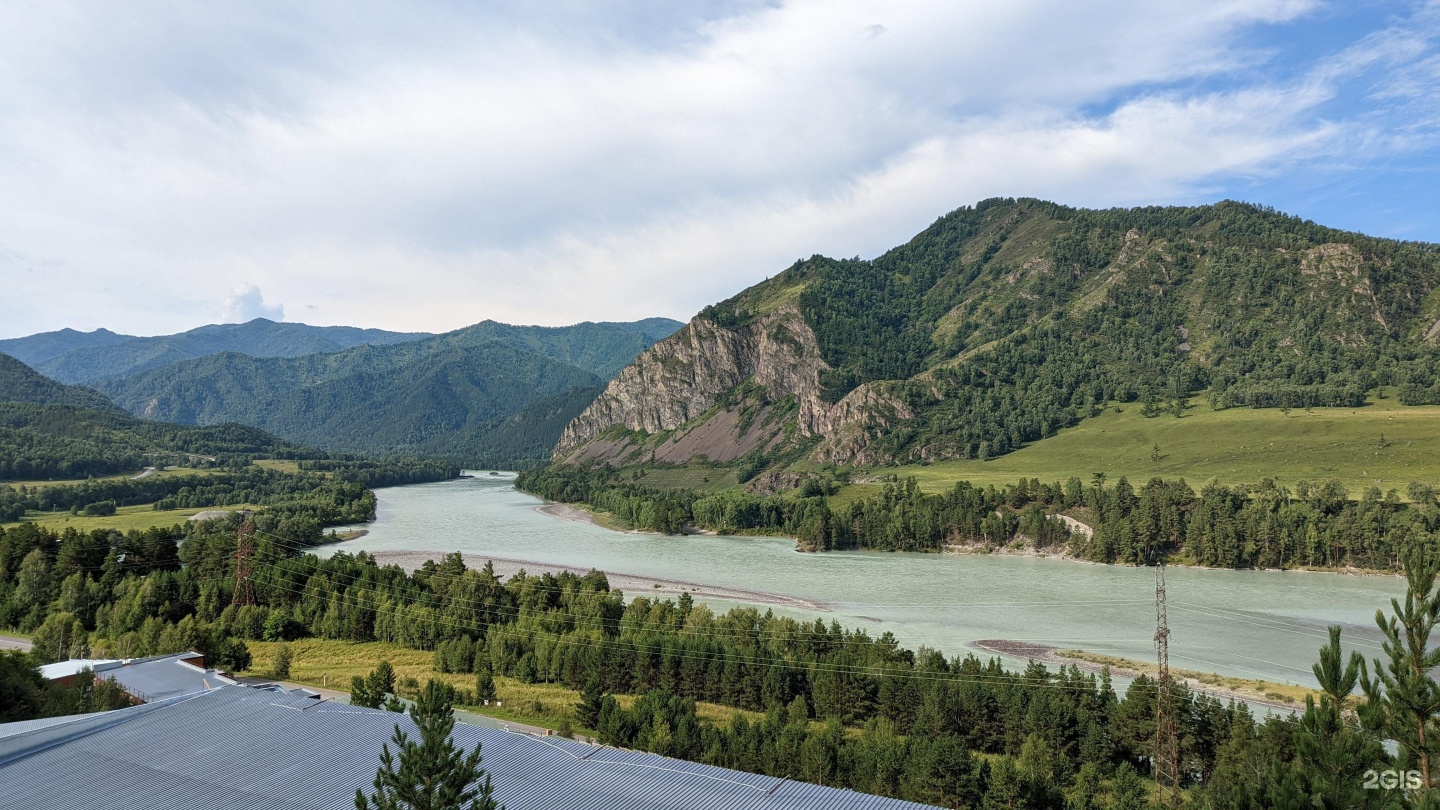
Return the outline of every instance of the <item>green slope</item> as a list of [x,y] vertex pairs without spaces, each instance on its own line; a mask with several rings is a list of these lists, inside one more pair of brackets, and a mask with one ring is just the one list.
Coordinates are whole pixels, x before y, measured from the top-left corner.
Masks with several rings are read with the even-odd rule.
[[[366,453],[433,453],[478,464],[529,463],[544,457],[566,423],[593,398],[596,386],[655,341],[652,335],[676,324],[656,319],[639,325],[586,323],[568,327],[518,327],[489,321],[439,336],[388,346],[359,346],[345,351],[290,358],[260,358],[230,352],[182,362],[100,384],[123,408],[144,417],[191,424],[209,424],[231,421],[257,426],[287,438],[330,449]],[[518,415],[535,405],[534,418]]]
[[[1253,484],[1269,477],[1292,489],[1299,480],[1317,483],[1337,480],[1357,497],[1369,487],[1397,491],[1403,499],[1412,480],[1440,487],[1440,407],[1400,405],[1391,393],[1360,408],[1320,408],[1283,412],[1277,409],[1230,409],[1215,411],[1198,399],[1182,418],[1167,415],[1145,419],[1137,407],[1107,409],[1103,414],[1004,456],[986,461],[960,460],[859,471],[837,497],[842,503],[880,489],[880,482],[864,483],[870,478],[883,476],[914,477],[926,492],[943,492],[959,481],[1003,487],[1023,478],[1037,478],[1050,484],[1074,476],[1089,484],[1096,472],[1104,472],[1111,481],[1124,476],[1137,485],[1156,476],[1169,480],[1184,478],[1197,488],[1212,480],[1228,484]],[[655,471],[652,480],[665,480],[666,471]]]
[[50,379],[32,369],[19,360],[6,354],[0,354],[0,402],[22,402],[40,404],[70,405],[98,409],[115,409],[114,405],[103,395],[91,389],[78,386],[65,385]]
[[906,244],[870,261],[813,257],[701,314],[721,326],[738,329],[785,300],[796,301],[830,370],[821,373],[825,401],[835,402],[864,382],[914,413],[874,429],[858,447],[867,458],[903,462],[1000,456],[1082,421],[1098,402],[1148,403],[1154,410],[1206,390],[1220,407],[1355,406],[1379,384],[1399,386],[1402,402],[1440,403],[1440,292],[1440,248],[1337,231],[1251,205],[1228,202],[1212,206],[1087,211],[1034,200],[991,200],[947,214]]

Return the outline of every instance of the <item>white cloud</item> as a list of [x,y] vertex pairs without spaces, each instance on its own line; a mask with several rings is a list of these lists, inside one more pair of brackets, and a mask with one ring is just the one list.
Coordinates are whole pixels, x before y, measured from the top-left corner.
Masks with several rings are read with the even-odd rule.
[[252,284],[237,286],[226,298],[221,313],[221,323],[245,323],[258,318],[263,318],[278,322],[284,320],[284,307],[280,304],[267,304],[259,288]]
[[[94,325],[153,332],[186,327],[239,276],[332,322],[435,331],[490,318],[547,323],[691,313],[812,253],[872,255],[902,241],[946,210],[989,196],[1037,196],[1094,206],[1204,200],[1238,178],[1264,177],[1328,155],[1392,148],[1375,123],[1325,111],[1338,83],[1380,61],[1423,78],[1424,37],[1378,33],[1345,54],[1290,76],[1264,69],[1274,50],[1247,35],[1299,20],[1319,6],[1300,0],[1227,0],[1208,3],[1119,0],[1083,4],[802,0],[780,3],[658,4],[637,0],[591,14],[578,5],[558,20],[540,19],[530,4],[502,4],[469,16],[448,4],[377,5],[358,15],[341,6],[226,5],[209,14],[179,12],[171,5],[34,7],[0,12],[0,240],[20,253],[63,259],[65,271],[17,282],[26,300],[66,300],[2,331]],[[1427,88],[1417,77],[1404,102]]]

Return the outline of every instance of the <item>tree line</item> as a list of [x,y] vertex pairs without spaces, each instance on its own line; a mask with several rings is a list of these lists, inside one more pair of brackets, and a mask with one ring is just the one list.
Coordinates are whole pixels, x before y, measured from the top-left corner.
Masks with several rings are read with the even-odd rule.
[[[1123,477],[1111,482],[1102,474],[1047,483],[1031,477],[1000,488],[961,482],[938,494],[924,493],[913,479],[886,483],[879,492],[839,507],[830,504],[823,484],[780,495],[761,495],[738,489],[712,494],[648,488],[612,470],[553,467],[521,473],[516,483],[521,489],[554,501],[586,503],[638,528],[674,534],[691,526],[726,533],[776,533],[795,537],[801,550],[872,549],[894,551],[939,551],[954,545],[1008,546],[1014,544],[1065,552],[1081,559],[1107,563],[1146,564],[1162,559],[1178,563],[1230,568],[1354,567],[1396,571],[1408,549],[1435,546],[1440,528],[1440,512],[1434,487],[1412,482],[1403,501],[1398,492],[1369,488],[1356,499],[1339,482],[1299,482],[1292,490],[1267,479],[1256,485],[1208,484],[1197,493],[1186,481],[1154,478],[1137,488]],[[1085,525],[1090,531],[1073,531],[1062,515]]]

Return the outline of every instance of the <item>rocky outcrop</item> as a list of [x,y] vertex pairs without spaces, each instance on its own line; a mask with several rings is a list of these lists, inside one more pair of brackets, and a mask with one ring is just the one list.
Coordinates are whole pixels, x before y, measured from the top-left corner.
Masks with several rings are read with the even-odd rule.
[[[568,425],[554,451],[555,460],[599,460],[599,455],[581,449],[617,425],[648,434],[677,430],[707,414],[728,393],[746,381],[763,390],[766,400],[775,403],[793,394],[797,407],[795,425],[800,435],[839,435],[908,413],[902,404],[863,385],[835,404],[821,400],[820,373],[829,368],[823,359],[814,333],[794,304],[782,306],[735,330],[727,329],[699,316],[675,334],[648,349],[612,381],[594,403]],[[690,457],[703,455],[716,460],[733,457],[728,448],[707,448],[702,441],[685,448]],[[606,451],[606,458],[617,458],[617,453]],[[716,418],[733,419],[729,412]],[[717,438],[730,431],[716,431]]]

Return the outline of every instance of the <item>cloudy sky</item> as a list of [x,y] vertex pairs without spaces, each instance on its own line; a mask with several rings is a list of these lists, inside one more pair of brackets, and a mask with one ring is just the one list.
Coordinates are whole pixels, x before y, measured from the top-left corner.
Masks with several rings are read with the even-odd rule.
[[1398,238],[1440,240],[1440,2],[1281,0],[1007,0],[922,2],[613,0],[609,2],[211,3],[14,1],[0,5],[0,338],[65,327],[156,334],[253,317],[427,331],[452,329],[484,319],[549,324],[667,315],[680,319],[811,254],[871,257],[907,239],[945,211],[991,196],[1036,196],[1085,207],[1248,199],[1334,226]]

